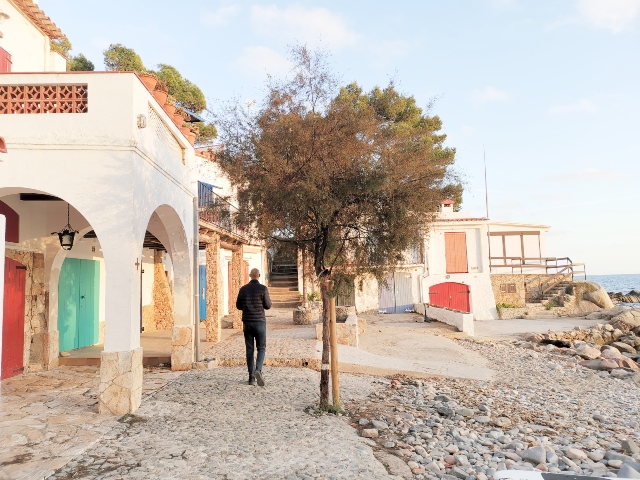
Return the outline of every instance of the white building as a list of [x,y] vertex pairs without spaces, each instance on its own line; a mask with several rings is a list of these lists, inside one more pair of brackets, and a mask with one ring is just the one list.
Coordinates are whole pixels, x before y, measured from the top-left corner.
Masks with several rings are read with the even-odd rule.
[[[187,137],[157,99],[135,73],[87,72],[66,72],[64,57],[50,51],[50,41],[63,35],[32,0],[0,0],[0,52],[3,56],[5,73],[0,75],[0,133],[8,153],[0,153],[0,213],[7,218],[2,232],[5,267],[1,349],[3,378],[25,371],[54,368],[59,364],[59,351],[102,342],[99,403],[101,412],[123,413],[135,411],[141,400],[143,354],[139,343],[144,307],[149,302],[152,286],[166,269],[170,274],[167,283],[172,340],[171,360],[173,369],[190,369],[194,360],[194,326],[198,323],[194,290],[197,286],[197,185],[195,152]],[[68,222],[77,232],[72,249],[64,250],[57,234]]]

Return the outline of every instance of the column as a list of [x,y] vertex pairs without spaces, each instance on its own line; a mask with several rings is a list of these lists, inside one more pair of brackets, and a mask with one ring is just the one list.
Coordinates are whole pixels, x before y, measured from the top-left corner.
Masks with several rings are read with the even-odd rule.
[[234,306],[232,314],[233,318],[233,329],[242,329],[242,312],[236,309],[235,308],[235,302],[239,291],[243,283],[244,274],[243,276],[243,245],[239,245],[232,251],[232,302]]
[[206,340],[209,342],[217,342],[221,341],[221,324],[220,297],[220,290],[223,286],[220,263],[220,237],[216,234],[212,234],[209,241],[206,245]]
[[120,415],[134,412],[141,404],[143,369],[142,363],[143,353],[140,344],[140,310],[139,306],[141,258],[132,252],[143,251],[131,240],[120,235],[100,239],[104,253],[106,274],[105,336],[104,349],[101,356],[99,395],[99,413]]

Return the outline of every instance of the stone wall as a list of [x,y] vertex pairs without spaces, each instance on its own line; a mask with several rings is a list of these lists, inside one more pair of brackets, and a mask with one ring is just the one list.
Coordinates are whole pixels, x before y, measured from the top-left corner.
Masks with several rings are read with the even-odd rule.
[[23,264],[26,268],[24,339],[24,357],[25,373],[29,371],[39,371],[47,367],[50,362],[48,352],[50,343],[47,338],[48,326],[48,293],[45,289],[44,280],[44,254],[40,253],[7,249],[4,255]]
[[[490,274],[496,304],[506,304],[518,307],[524,307],[526,303],[526,295],[527,289],[526,284],[531,281],[539,277],[543,282],[547,279],[555,275],[535,274]],[[516,292],[501,292],[500,285],[515,285]],[[537,282],[529,288],[535,289]]]
[[154,282],[153,291],[154,321],[149,324],[153,323],[155,328],[150,328],[150,330],[171,330],[174,322],[172,290],[167,276],[165,272],[163,261],[163,252],[156,250],[154,253]]
[[209,342],[217,342],[221,341],[221,321],[223,314],[222,306],[223,304],[223,287],[222,272],[220,262],[220,239],[218,235],[213,235],[210,241],[206,245],[206,340]]

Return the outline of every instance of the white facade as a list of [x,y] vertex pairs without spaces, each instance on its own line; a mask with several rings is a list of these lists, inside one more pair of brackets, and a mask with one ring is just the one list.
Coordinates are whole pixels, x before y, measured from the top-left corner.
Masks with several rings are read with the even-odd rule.
[[[122,374],[106,370],[114,366],[104,358],[107,353],[131,359],[130,368],[141,376],[140,321],[141,267],[149,265],[148,252],[144,253],[142,244],[147,230],[160,240],[167,249],[173,269],[174,334],[187,339],[185,344],[173,347],[172,365],[177,368],[190,368],[193,357],[194,302],[193,297],[193,247],[196,216],[196,167],[194,149],[134,73],[89,73],[11,74],[0,77],[0,85],[84,85],[88,92],[86,113],[65,113],[0,115],[0,128],[8,149],[0,166],[0,199],[11,205],[20,215],[20,243],[6,247],[39,252],[45,254],[45,275],[49,296],[48,331],[53,335],[57,333],[58,295],[58,278],[64,258],[78,256],[98,259],[104,267],[104,309],[101,313],[105,326],[104,349],[101,376],[104,384],[109,386],[109,376]],[[50,235],[66,224],[66,201],[71,205],[71,226],[80,231],[79,238],[91,229],[97,234],[97,242],[82,238],[71,251],[61,250],[57,237]],[[124,407],[113,398],[114,392],[101,394],[101,406],[107,409],[116,401],[115,410],[135,410],[141,397],[135,373],[131,387],[133,396]],[[59,197],[63,202],[20,202],[19,193],[38,193]],[[143,302],[149,298],[149,293],[142,290]],[[100,254],[90,250],[99,243]]]
[[4,293],[4,268],[5,258],[4,254],[5,246],[5,232],[6,220],[4,216],[0,214],[0,254],[0,277],[0,371],[2,371],[2,351],[1,347],[3,343],[3,315]]
[[47,34],[57,30],[54,24],[52,28],[45,27],[47,31],[35,25],[18,6],[23,3],[19,0],[0,0],[0,12],[4,20],[0,24],[0,31],[3,35],[0,39],[0,46],[11,55],[11,72],[61,72],[66,71],[66,59],[58,53],[51,51],[51,37]]

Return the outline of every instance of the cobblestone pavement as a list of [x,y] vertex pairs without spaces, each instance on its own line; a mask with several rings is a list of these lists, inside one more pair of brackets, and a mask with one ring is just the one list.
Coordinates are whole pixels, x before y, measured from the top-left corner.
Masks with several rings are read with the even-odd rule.
[[[293,325],[292,309],[272,309],[267,312],[267,343],[265,364],[269,366],[307,366],[302,363],[312,363],[318,355],[318,343],[315,337],[315,325]],[[245,349],[242,329],[237,331],[219,343],[202,350],[201,354],[202,358],[216,358],[221,365],[231,365],[235,366],[245,364]]]
[[[53,371],[30,374],[3,380],[0,385],[0,479],[38,479],[46,477],[91,446],[118,424],[115,417],[97,414],[98,367],[61,367]],[[167,370],[158,370],[153,374],[144,373],[143,397],[163,386],[178,375]]]
[[[344,417],[308,414],[305,409],[318,403],[319,373],[308,369],[265,368],[267,386],[263,388],[247,385],[245,368],[235,367],[201,371],[193,370],[179,377],[168,386],[147,399],[129,423],[118,424],[97,444],[75,458],[50,478],[63,479],[226,479],[389,479],[386,469],[374,457],[368,440],[360,438]],[[379,385],[372,377],[348,375],[341,375],[344,401],[356,401],[372,393]]]

